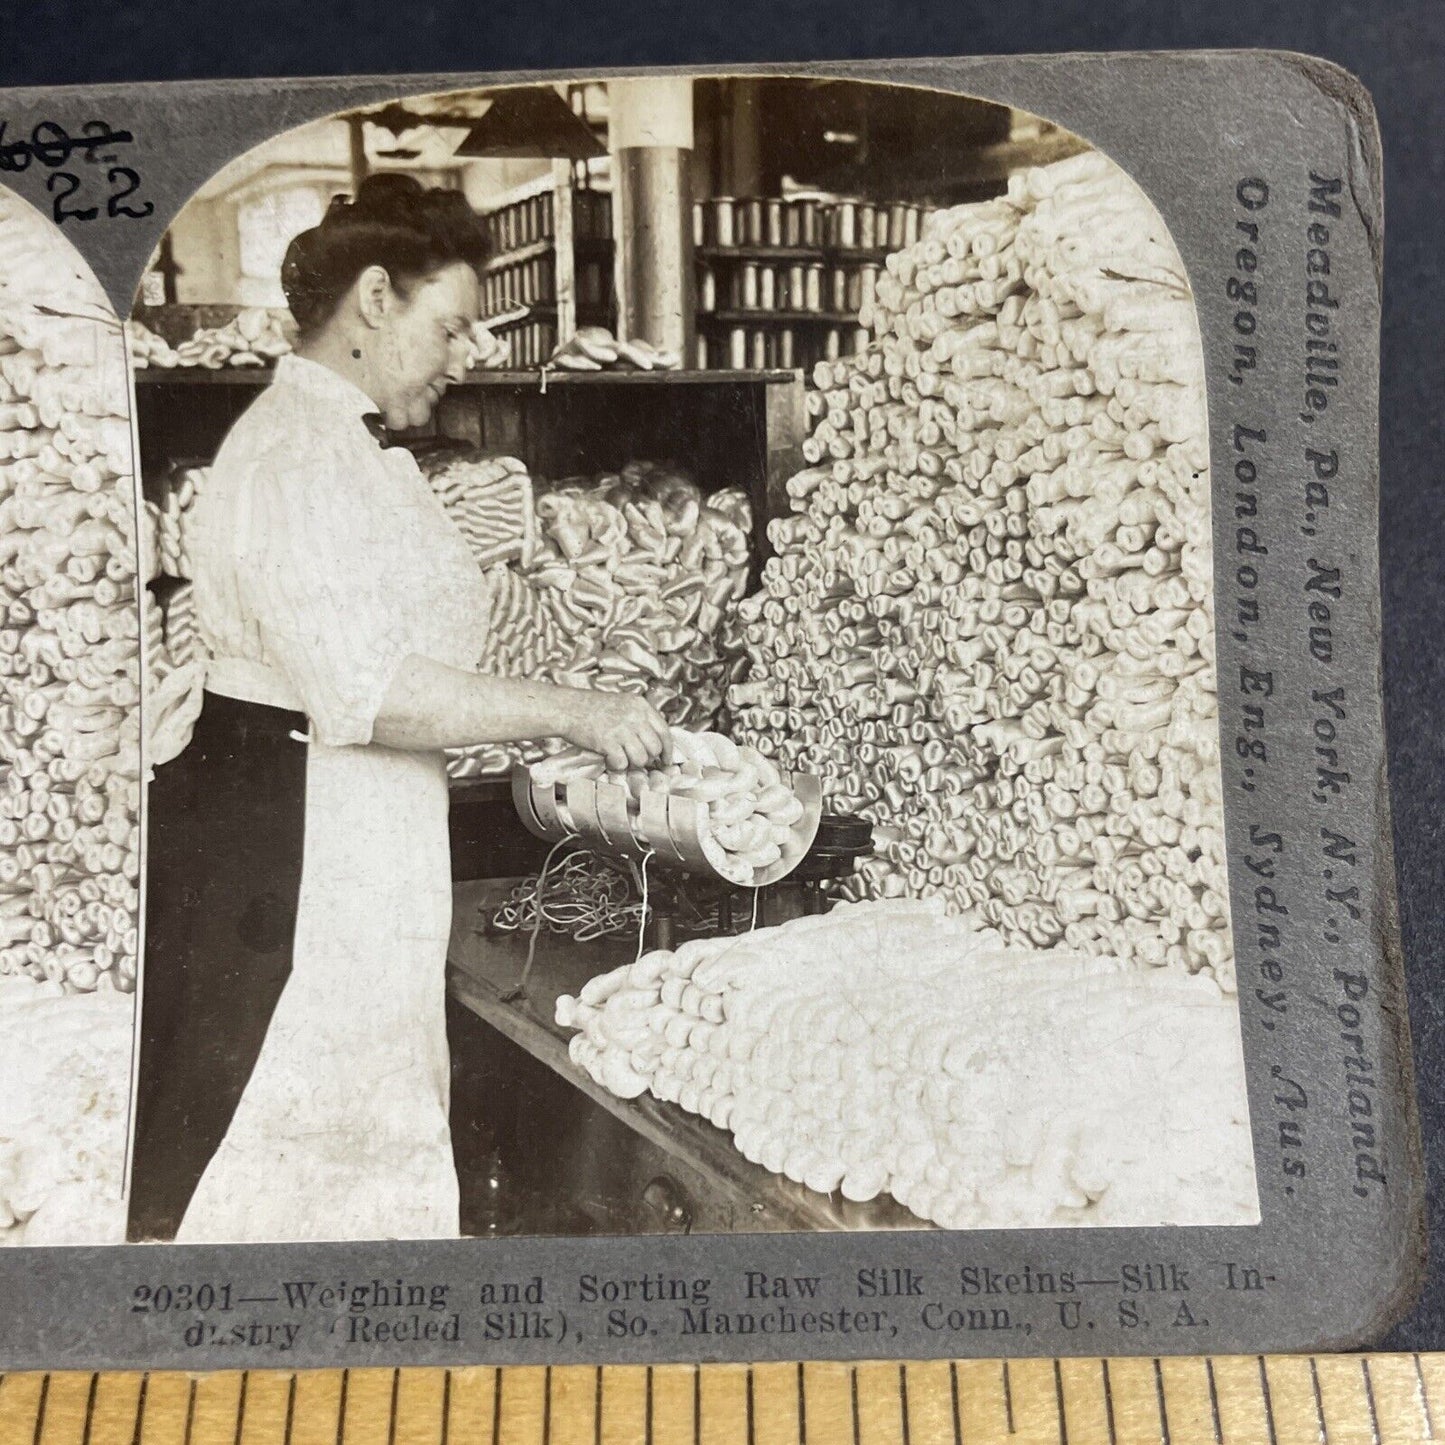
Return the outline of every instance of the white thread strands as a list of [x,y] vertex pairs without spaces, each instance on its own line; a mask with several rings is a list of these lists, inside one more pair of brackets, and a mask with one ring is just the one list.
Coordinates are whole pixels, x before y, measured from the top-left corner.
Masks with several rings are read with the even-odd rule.
[[730,694],[736,735],[793,769],[821,775],[830,805],[873,818],[880,852],[843,886],[851,896],[939,896],[1022,947],[1067,946],[1149,965],[1208,972],[1233,988],[1219,777],[1205,396],[1197,323],[1183,268],[1158,213],[1117,166],[1093,152],[1012,177],[1007,197],[934,214],[917,245],[891,255],[863,321],[874,335],[865,354],[815,369],[806,468],[787,484],[793,513],[768,527],[777,555],[765,565],[762,591],[741,603],[749,674]]
[[137,542],[133,508],[127,378],[122,338],[103,295],[54,228],[18,201],[0,192],[0,606],[5,610],[0,632],[0,976],[47,980],[69,991],[134,988],[137,946],[139,766],[139,612],[136,601]]
[[[743,936],[693,940],[591,980],[577,996],[558,999],[556,1021],[576,1032],[568,1053],[599,1085],[626,1099],[647,1092],[712,1121],[750,1161],[814,1190],[862,1203],[886,1192],[920,1218],[950,1228],[1248,1222],[1257,1212],[1236,1008],[1211,980],[1165,970],[1149,971],[1063,949],[1027,952],[944,912],[943,899],[858,902]],[[1129,1048],[1098,1047],[1128,1016]]]
[[[731,488],[704,496],[690,479],[675,469],[634,461],[617,473],[535,491],[536,537],[528,564],[518,560],[488,569],[492,598],[485,672],[542,678],[570,686],[634,692],[646,696],[670,723],[700,730],[715,722],[729,681],[742,669],[734,604],[746,589],[750,560],[751,511],[745,493]],[[454,777],[507,770],[518,756],[531,760],[544,754],[542,748],[483,747],[460,751],[449,766]]]

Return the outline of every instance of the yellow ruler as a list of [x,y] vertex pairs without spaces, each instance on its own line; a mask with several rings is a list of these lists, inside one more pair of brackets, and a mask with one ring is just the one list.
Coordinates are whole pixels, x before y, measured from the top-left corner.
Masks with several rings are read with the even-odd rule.
[[1371,1355],[1153,1358],[664,1366],[587,1366],[170,1373],[20,1373],[0,1376],[0,1445],[504,1445],[1003,1445],[1235,1444],[1392,1445],[1445,1439],[1445,1355]]

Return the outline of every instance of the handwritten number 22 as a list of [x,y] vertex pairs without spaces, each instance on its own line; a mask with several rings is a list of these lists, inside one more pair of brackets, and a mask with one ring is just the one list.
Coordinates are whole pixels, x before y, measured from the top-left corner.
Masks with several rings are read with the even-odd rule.
[[[146,200],[137,207],[122,203],[142,184],[139,174],[129,167],[113,166],[107,170],[107,180],[117,188],[107,197],[106,210],[109,217],[145,218],[154,212],[154,203]],[[46,184],[53,197],[52,210],[57,224],[62,224],[67,220],[87,221],[97,217],[98,207],[67,206],[66,202],[78,192],[81,186],[80,178],[72,172],[57,171],[46,177]]]
[[107,179],[114,186],[120,177],[125,183],[124,188],[116,191],[107,199],[107,215],[113,218],[120,216],[143,218],[153,214],[155,204],[148,200],[141,203],[139,209],[120,203],[135,191],[142,182],[138,173],[129,167],[113,166],[107,172]]
[[46,187],[53,197],[52,209],[56,224],[63,224],[67,219],[82,220],[93,220],[99,212],[97,207],[66,207],[65,202],[79,191],[81,184],[80,178],[72,172],[56,171],[46,177]]

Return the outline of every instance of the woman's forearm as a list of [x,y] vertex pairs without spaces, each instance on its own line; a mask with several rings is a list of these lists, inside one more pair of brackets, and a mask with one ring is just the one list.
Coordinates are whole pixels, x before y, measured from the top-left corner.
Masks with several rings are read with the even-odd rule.
[[433,750],[484,743],[506,743],[557,737],[603,756],[611,768],[621,770],[671,758],[671,739],[666,722],[650,704],[638,697],[472,673],[414,655],[404,659],[393,678],[373,725],[373,741],[382,746],[410,750]]
[[574,727],[578,691],[539,682],[474,674],[415,655],[408,657],[397,670],[374,722],[373,741],[383,746],[416,750],[466,746],[481,743],[501,743],[570,735]]

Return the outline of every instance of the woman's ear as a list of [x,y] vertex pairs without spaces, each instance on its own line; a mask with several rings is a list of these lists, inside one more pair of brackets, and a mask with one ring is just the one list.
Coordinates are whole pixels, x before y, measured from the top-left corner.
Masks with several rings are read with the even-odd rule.
[[381,325],[393,296],[393,288],[389,274],[385,268],[377,263],[365,268],[358,276],[356,284],[359,311],[364,322],[374,330]]

